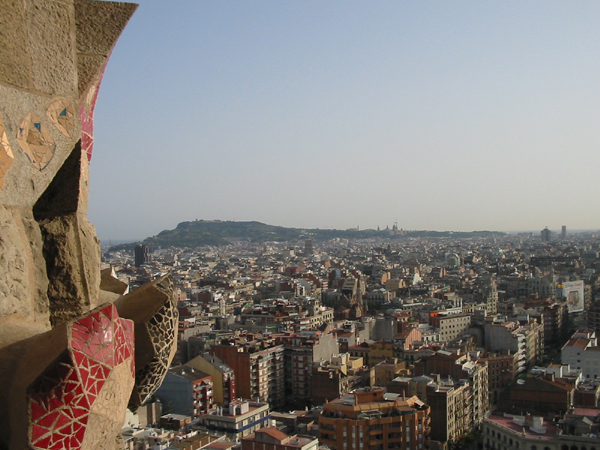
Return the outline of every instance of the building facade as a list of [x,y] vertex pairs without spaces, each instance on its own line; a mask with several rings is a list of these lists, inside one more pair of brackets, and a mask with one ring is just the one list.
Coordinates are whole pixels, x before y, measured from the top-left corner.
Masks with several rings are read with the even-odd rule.
[[265,427],[242,439],[241,444],[241,450],[317,450],[319,445],[318,439],[312,436],[298,435],[289,436],[275,428],[267,428]]
[[213,396],[213,381],[212,376],[192,367],[184,365],[180,365],[169,369],[161,386],[157,391],[155,395],[162,402],[163,408],[163,413],[183,415],[196,418],[211,411],[215,408]]
[[232,440],[238,442],[243,438],[252,434],[262,428],[271,426],[271,420],[269,404],[257,402],[241,401],[236,400],[229,403],[227,408],[218,408],[210,414],[201,417],[209,433],[223,435]]
[[217,357],[208,353],[204,353],[189,361],[186,365],[202,371],[212,376],[214,385],[214,391],[213,395],[215,403],[225,407],[228,403],[236,398],[235,377],[234,371]]
[[371,449],[375,450],[402,449],[420,450],[426,448],[430,431],[430,408],[417,397],[413,397],[405,399],[397,394],[386,394],[384,389],[363,389],[330,402],[323,405],[323,411],[319,420],[319,441],[334,450]]
[[243,339],[228,339],[211,348],[211,353],[215,355],[235,371],[236,391],[238,396],[247,399],[257,399],[262,402],[268,402],[274,407],[283,407],[285,400],[284,346],[275,344],[274,339],[260,339],[248,341]]

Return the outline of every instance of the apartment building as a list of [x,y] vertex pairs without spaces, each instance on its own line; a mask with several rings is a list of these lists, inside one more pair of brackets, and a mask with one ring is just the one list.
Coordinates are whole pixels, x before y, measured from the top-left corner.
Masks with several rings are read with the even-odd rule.
[[474,426],[472,410],[473,410],[473,391],[469,383],[465,381],[461,383],[445,382],[432,384],[427,387],[427,402],[431,409],[431,419],[433,424],[432,431],[430,438],[443,443],[450,441],[457,441],[469,432]]
[[331,333],[323,333],[315,331],[306,331],[298,333],[293,333],[275,336],[276,342],[284,345],[285,393],[287,401],[300,409],[312,404],[312,384],[313,364],[324,361],[329,361],[334,355],[339,353],[339,345],[335,335]]
[[488,366],[488,387],[490,395],[490,402],[496,403],[503,389],[507,387],[515,381],[517,375],[518,359],[518,353],[508,350],[500,352],[490,352],[484,360]]
[[242,439],[241,444],[241,450],[317,450],[319,445],[318,439],[312,436],[300,435],[295,435],[289,436],[276,428],[269,427],[265,427]]
[[271,420],[269,404],[267,403],[243,401],[236,400],[229,403],[227,408],[218,408],[210,414],[202,416],[203,421],[206,426],[209,433],[223,435],[234,441],[239,442],[239,440],[254,433],[262,428],[271,426]]
[[168,371],[162,384],[155,394],[160,400],[163,406],[163,413],[169,414],[177,414],[196,418],[213,410],[215,406],[213,398],[213,380],[212,376],[208,374],[189,366],[183,365],[173,367]]
[[430,408],[415,396],[406,399],[398,394],[387,394],[384,389],[378,388],[374,389],[364,388],[323,405],[323,411],[319,420],[319,441],[334,450],[372,449],[376,450],[399,449],[421,450],[426,448],[430,431]]
[[214,385],[214,402],[223,406],[228,405],[230,401],[236,399],[235,378],[235,374],[233,370],[217,357],[208,353],[204,353],[187,362],[186,365],[202,371],[212,376]]
[[276,344],[273,339],[267,338],[248,340],[244,337],[222,340],[220,345],[214,345],[211,349],[211,353],[215,355],[234,370],[236,383],[236,395],[246,399],[257,399],[262,402],[269,402],[274,408],[283,407],[285,400],[284,346]]
[[542,326],[533,320],[530,320],[525,326],[516,321],[486,323],[485,328],[485,346],[488,351],[496,351],[509,350],[518,354],[518,362],[517,373],[521,373],[533,367],[543,351]]
[[472,417],[471,421],[474,426],[479,425],[489,410],[489,380],[487,363],[483,360],[477,360],[471,359],[469,355],[458,352],[439,351],[434,354],[423,358],[415,364],[414,375],[427,375],[434,374],[451,379],[455,381],[462,380],[468,380],[469,384],[469,389],[472,393],[472,401],[470,405],[469,412]]
[[437,313],[432,313],[429,321],[431,325],[440,330],[439,335],[439,339],[446,342],[454,340],[461,337],[466,333],[471,324],[471,316],[466,314],[444,315],[440,315]]
[[591,416],[585,414],[594,410],[577,408],[573,408],[567,412],[559,423],[540,416],[529,416],[502,414],[492,414],[483,421],[480,439],[480,443],[485,449],[496,450],[512,449],[533,450],[598,450],[600,446],[597,435],[597,414]]
[[358,345],[347,348],[350,355],[354,357],[362,357],[365,365],[372,367],[381,362],[394,357],[395,356],[395,344],[391,341],[368,341]]
[[562,364],[569,365],[571,370],[580,371],[584,380],[596,380],[600,378],[600,348],[597,344],[597,340],[595,331],[586,329],[577,331],[561,350],[561,360]]

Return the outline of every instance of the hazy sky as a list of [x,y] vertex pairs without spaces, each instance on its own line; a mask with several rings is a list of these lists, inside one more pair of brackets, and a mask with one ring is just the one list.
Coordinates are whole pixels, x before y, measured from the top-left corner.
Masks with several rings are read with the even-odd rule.
[[89,217],[102,240],[144,238],[175,227],[179,222],[198,219],[255,220],[274,225],[313,228],[385,227],[396,222],[403,229],[459,230],[501,230],[600,227],[600,2],[362,1],[180,1],[140,0],[138,9],[117,44],[106,70],[96,108]]

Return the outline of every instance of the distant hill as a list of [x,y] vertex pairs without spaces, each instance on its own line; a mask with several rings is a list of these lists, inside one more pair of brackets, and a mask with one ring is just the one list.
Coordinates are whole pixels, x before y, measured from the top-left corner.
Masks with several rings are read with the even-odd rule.
[[460,232],[416,231],[401,231],[394,235],[388,230],[375,230],[371,229],[363,230],[352,229],[346,230],[289,228],[269,225],[258,222],[212,221],[198,220],[191,222],[181,222],[174,230],[164,230],[156,236],[145,239],[144,244],[155,247],[180,247],[219,246],[242,240],[255,243],[262,243],[270,241],[282,242],[303,239],[311,239],[318,241],[336,238],[357,239],[378,238],[400,239],[408,237],[436,237],[441,238],[448,237],[459,238],[500,236],[506,233],[487,231]]

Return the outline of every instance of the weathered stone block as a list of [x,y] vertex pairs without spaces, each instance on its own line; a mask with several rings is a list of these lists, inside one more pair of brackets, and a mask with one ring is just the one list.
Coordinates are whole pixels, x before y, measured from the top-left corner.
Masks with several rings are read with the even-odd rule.
[[97,305],[100,283],[100,246],[93,227],[89,222],[78,214],[73,214],[40,221],[40,226],[44,240],[44,255],[49,282],[48,295],[50,302],[51,323],[54,325],[70,321]]

